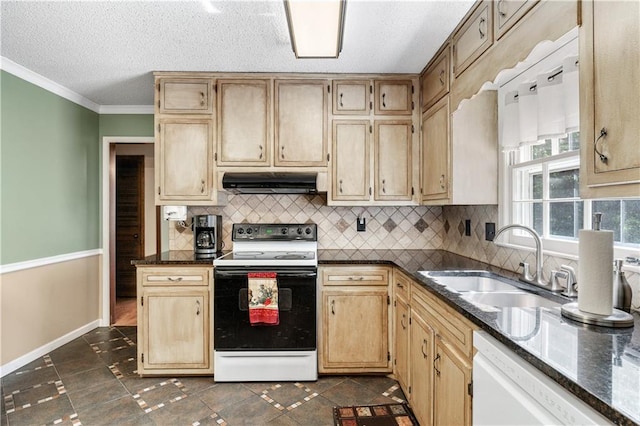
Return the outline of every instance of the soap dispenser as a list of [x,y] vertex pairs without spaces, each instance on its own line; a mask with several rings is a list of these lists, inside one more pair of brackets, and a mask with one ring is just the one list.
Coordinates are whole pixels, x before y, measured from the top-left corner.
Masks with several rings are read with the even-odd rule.
[[632,295],[632,291],[623,271],[622,268],[624,261],[623,259],[617,259],[614,261],[613,284],[613,302],[614,308],[622,310],[626,312],[630,312]]

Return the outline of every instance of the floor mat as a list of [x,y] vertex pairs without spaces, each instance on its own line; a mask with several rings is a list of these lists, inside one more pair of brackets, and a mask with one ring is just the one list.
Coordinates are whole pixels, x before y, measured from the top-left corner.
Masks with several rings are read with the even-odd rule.
[[383,404],[379,405],[363,405],[339,407],[333,407],[334,424],[337,426],[418,426],[418,423],[407,404]]

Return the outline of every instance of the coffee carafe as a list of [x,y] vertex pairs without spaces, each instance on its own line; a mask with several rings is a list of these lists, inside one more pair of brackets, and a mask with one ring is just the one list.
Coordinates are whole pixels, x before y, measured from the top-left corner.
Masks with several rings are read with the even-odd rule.
[[222,250],[222,217],[218,215],[198,215],[193,218],[194,252],[199,257],[213,257],[216,253],[220,253]]

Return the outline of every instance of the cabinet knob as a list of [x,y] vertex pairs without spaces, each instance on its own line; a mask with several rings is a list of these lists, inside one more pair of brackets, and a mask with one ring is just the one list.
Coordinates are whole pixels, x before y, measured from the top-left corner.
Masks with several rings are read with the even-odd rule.
[[400,323],[401,321],[401,325],[403,329],[403,330],[407,328],[406,327],[404,320],[405,322],[406,316],[407,315],[403,314]]
[[133,233],[133,238],[136,239],[138,239],[139,235],[140,234],[135,233],[134,235]]
[[205,180],[201,180],[201,193],[204,193],[205,191]]
[[386,106],[385,99],[386,95],[384,92],[382,95],[382,106],[386,108]]
[[342,107],[343,107],[343,93],[340,93],[339,98],[339,106]]
[[444,78],[445,72],[445,71],[443,68],[440,72],[439,77],[440,84],[444,86],[445,84]]
[[386,193],[385,183],[385,179],[383,179],[382,182],[382,192],[385,193]]
[[335,315],[335,300],[332,300],[331,303],[331,311],[332,315]]
[[260,161],[263,157],[263,146],[261,145],[259,145],[260,152],[259,157]]
[[201,99],[200,104],[201,106],[205,106],[205,94],[204,92],[200,92],[200,97]]
[[445,176],[443,173],[440,177],[440,185],[441,189],[445,190]]
[[421,347],[421,351],[423,355],[424,360],[425,359],[427,358],[427,354],[425,352],[424,348],[427,344],[427,340],[425,339],[424,338]]
[[200,314],[200,301],[196,300],[196,315],[199,316]]
[[341,178],[339,181],[339,192],[342,193],[343,193],[342,182],[343,182]]
[[285,148],[283,145],[281,148],[281,158],[284,159],[285,159],[285,157],[284,152]]
[[440,376],[440,370],[436,367],[436,363],[440,358],[440,354],[438,353],[434,359],[433,363],[433,367],[435,371],[437,376]]
[[504,2],[504,0],[499,0],[497,4],[497,7],[498,13],[501,17],[505,17],[506,15],[506,14],[502,9],[502,7],[501,7]]
[[167,277],[168,280],[172,282],[179,282],[183,280],[183,278],[181,277],[174,278],[172,277]]

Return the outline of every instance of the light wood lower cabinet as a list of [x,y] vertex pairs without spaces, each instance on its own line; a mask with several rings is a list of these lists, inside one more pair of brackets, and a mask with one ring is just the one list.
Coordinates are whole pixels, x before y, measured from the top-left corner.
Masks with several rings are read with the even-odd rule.
[[321,272],[321,292],[319,312],[321,317],[319,334],[319,373],[380,372],[391,372],[389,345],[389,269],[385,267],[322,267]]
[[213,374],[212,325],[213,312],[212,297],[213,288],[212,268],[200,267],[172,267],[150,266],[137,268],[138,312],[138,373],[143,376],[148,375],[206,375]]
[[452,309],[436,299],[418,284],[411,287],[409,334],[409,381],[403,388],[420,424],[449,425],[471,425],[472,335],[474,326]]
[[394,339],[393,362],[394,374],[399,383],[404,389],[408,389],[409,383],[409,372],[410,358],[409,347],[410,333],[409,329],[410,313],[410,291],[411,281],[403,274],[397,270],[393,271],[393,281],[392,285],[394,298],[393,303]]

